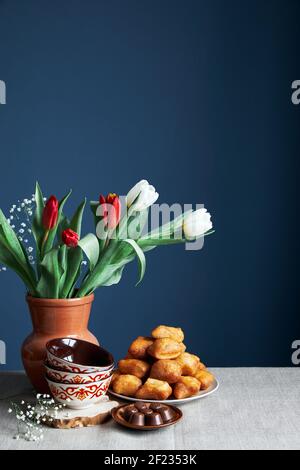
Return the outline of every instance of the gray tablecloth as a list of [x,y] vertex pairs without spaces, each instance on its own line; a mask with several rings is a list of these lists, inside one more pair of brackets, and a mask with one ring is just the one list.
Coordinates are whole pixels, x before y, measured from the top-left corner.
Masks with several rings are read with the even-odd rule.
[[98,427],[69,430],[58,430],[46,428],[44,441],[39,443],[31,443],[21,440],[17,441],[13,439],[16,429],[16,420],[8,411],[10,401],[32,396],[31,388],[23,373],[0,373],[0,449],[94,449],[117,450],[190,450],[213,449],[300,449],[300,368],[287,369],[253,368],[243,369],[213,369],[220,382],[220,390],[210,397],[186,404],[181,407],[185,417],[178,425],[156,432],[142,432],[127,430],[119,426],[112,421]]

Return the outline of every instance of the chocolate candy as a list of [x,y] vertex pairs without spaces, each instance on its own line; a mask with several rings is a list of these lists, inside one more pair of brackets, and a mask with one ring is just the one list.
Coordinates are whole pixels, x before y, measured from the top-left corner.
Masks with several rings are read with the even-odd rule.
[[164,423],[162,417],[159,412],[153,412],[149,417],[148,421],[148,425],[153,426],[158,426]]
[[125,407],[123,416],[126,421],[129,421],[131,416],[134,414],[138,413],[139,410],[133,405],[128,405],[130,406]]
[[159,403],[152,403],[152,404],[141,402],[134,403],[136,404],[126,406],[124,409],[123,414],[124,419],[131,424],[137,426],[145,427],[150,426],[158,427],[165,423],[170,423],[176,416],[176,414],[172,407]]
[[141,412],[137,412],[132,414],[129,420],[130,423],[137,426],[144,426],[145,424],[145,415]]
[[153,411],[159,411],[166,406],[160,403],[152,403],[151,402],[150,407]]
[[168,422],[172,420],[174,418],[175,414],[175,413],[172,408],[165,406],[159,410],[159,412],[163,420],[163,422]]
[[154,411],[149,408],[147,408],[144,412],[145,420],[145,424],[147,425],[151,425],[151,422]]
[[137,408],[140,412],[144,412],[149,409],[148,408],[147,404],[143,402],[137,402],[132,406],[136,406],[134,407]]

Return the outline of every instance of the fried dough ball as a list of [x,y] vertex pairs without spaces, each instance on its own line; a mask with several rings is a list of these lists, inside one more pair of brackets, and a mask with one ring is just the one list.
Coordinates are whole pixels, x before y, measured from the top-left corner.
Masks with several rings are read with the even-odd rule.
[[142,385],[142,381],[140,379],[133,375],[125,374],[127,375],[119,375],[114,381],[112,385],[113,391],[118,394],[128,396],[135,396],[138,390]]
[[181,353],[185,351],[186,347],[183,343],[179,343],[169,338],[156,339],[153,344],[149,347],[147,351],[150,355],[156,359],[174,359],[178,357]]
[[120,377],[121,374],[119,370],[117,369],[113,372],[110,384],[112,387],[112,385],[117,378]]
[[147,348],[153,344],[153,339],[141,336],[140,336],[135,340],[134,340],[129,348],[128,353],[129,354],[131,358],[142,359],[148,358],[147,357]]
[[205,370],[206,370],[206,365],[204,364],[200,361],[196,372],[198,371]]
[[180,355],[180,356],[176,358],[176,360],[180,365],[182,368],[182,375],[185,376],[194,376],[196,372],[200,362],[200,359],[196,356],[192,354],[185,352]]
[[181,328],[170,327],[162,325],[161,325],[157,327],[152,331],[152,337],[156,339],[167,338],[169,338],[175,341],[179,342],[183,342],[184,338],[184,334]]
[[170,384],[178,382],[182,374],[182,370],[180,364],[174,360],[159,360],[155,362],[151,369],[150,376],[152,378],[168,382]]
[[149,378],[141,388],[140,387],[135,396],[137,399],[150,400],[158,400],[160,401],[168,399],[172,393],[172,389],[169,384],[165,381],[156,380],[156,379]]
[[136,359],[122,359],[124,360],[120,360],[118,364],[120,373],[123,374],[128,374],[133,375],[141,379],[142,378],[146,376],[150,369],[150,365],[143,361]]
[[214,375],[210,372],[206,370],[198,370],[195,375],[195,377],[201,384],[201,390],[206,390],[212,385],[213,385],[215,379]]
[[173,391],[173,393],[176,399],[181,399],[188,398],[197,394],[200,390],[201,383],[195,378],[194,377],[182,376],[179,381],[175,384]]

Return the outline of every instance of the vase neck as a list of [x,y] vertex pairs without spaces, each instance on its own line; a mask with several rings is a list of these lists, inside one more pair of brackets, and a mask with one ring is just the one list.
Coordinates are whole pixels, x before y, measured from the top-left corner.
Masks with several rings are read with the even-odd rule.
[[34,330],[37,333],[55,335],[59,337],[75,335],[79,335],[88,329],[88,325],[91,307],[91,303],[80,304],[78,305],[70,303],[70,305],[58,306],[54,306],[32,303],[29,302],[29,306]]

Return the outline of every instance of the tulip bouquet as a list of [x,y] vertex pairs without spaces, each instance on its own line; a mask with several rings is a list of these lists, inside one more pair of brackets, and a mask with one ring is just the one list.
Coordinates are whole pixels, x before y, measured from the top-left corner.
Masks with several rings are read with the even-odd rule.
[[[143,232],[149,216],[149,208],[155,203],[159,196],[154,187],[143,179],[129,191],[122,208],[121,198],[111,192],[108,196],[100,196],[98,201],[91,201],[90,206],[95,220],[95,232],[82,237],[81,230],[83,214],[86,204],[85,198],[79,206],[70,220],[64,213],[64,207],[71,194],[71,190],[60,202],[54,195],[47,200],[43,195],[38,182],[32,199],[20,202],[18,206],[14,205],[10,211],[10,217],[6,218],[0,209],[0,261],[3,265],[15,271],[24,282],[29,294],[35,297],[60,299],[86,296],[102,286],[110,286],[119,282],[122,276],[125,266],[136,258],[139,266],[139,284],[145,275],[146,263],[145,253],[161,245],[187,242],[213,233],[210,215],[204,208],[194,211],[187,211],[172,220],[145,234]],[[22,222],[19,229],[13,224],[16,218],[19,222],[22,212],[26,217],[26,222]],[[33,236],[34,247],[28,246],[28,236]]]

